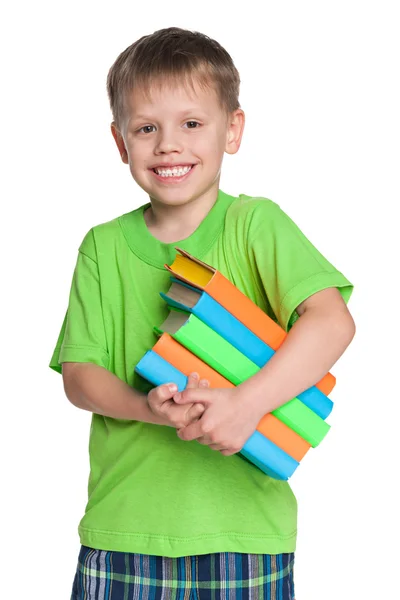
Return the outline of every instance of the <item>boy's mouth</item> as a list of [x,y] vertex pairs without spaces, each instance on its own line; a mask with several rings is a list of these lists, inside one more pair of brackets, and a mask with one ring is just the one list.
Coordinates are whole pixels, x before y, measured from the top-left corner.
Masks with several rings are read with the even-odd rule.
[[151,169],[159,178],[163,179],[167,179],[180,180],[193,170],[194,164],[192,165],[179,165],[171,167],[156,167]]

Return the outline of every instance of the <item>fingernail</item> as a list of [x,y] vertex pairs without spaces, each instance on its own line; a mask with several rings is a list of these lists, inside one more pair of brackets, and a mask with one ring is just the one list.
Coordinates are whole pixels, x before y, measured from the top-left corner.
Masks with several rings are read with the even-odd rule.
[[172,393],[176,392],[177,390],[177,386],[174,384],[169,384],[168,387],[169,391]]
[[191,377],[196,380],[200,379],[199,378],[199,374],[197,372],[193,372],[192,374],[191,372]]

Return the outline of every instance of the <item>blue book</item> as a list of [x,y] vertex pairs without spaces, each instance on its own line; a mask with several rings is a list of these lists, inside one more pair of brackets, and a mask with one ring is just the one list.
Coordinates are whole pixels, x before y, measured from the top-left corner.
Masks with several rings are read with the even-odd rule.
[[176,383],[179,392],[183,391],[187,387],[188,378],[180,371],[152,350],[150,350],[144,355],[135,368],[136,372],[155,386],[162,385],[166,383]]
[[[252,463],[269,476],[275,479],[286,480],[293,474],[299,463],[259,432],[255,431],[245,444],[240,452],[246,459]],[[151,383],[156,386],[166,383],[175,383],[179,391],[183,391],[187,384],[187,377],[181,372],[152,350],[150,350],[144,355],[135,368],[136,372]]]
[[300,463],[286,453],[258,431],[256,430],[247,441],[240,452],[246,458],[266,474],[275,479],[286,480],[291,476]]
[[[161,291],[160,295],[170,307],[190,312],[216,332],[261,369],[276,352],[265,343],[208,294],[197,289],[174,278],[171,278],[172,285],[166,294]],[[324,420],[330,415],[334,403],[322,392],[315,385],[297,395],[297,398]]]

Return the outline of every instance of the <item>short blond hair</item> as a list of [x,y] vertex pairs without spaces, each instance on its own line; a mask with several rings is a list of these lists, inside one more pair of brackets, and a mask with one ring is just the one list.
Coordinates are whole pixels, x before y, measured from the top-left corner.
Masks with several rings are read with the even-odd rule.
[[214,87],[221,105],[229,113],[240,107],[239,100],[240,77],[231,57],[225,49],[216,41],[201,33],[174,27],[159,30],[150,35],[143,36],[123,51],[118,57],[110,69],[107,78],[107,90],[114,122],[119,128],[124,114],[126,95],[136,87],[140,87],[146,94],[155,85],[168,81],[174,84],[183,82],[192,86],[195,81],[204,87]]

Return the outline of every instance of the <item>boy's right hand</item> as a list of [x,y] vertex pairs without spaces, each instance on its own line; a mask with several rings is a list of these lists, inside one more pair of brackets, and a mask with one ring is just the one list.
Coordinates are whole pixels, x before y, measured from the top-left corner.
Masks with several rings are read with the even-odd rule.
[[[184,405],[178,405],[173,401],[173,397],[177,390],[176,384],[164,384],[151,390],[147,397],[148,406],[155,416],[159,417],[163,422],[162,424],[179,429],[198,420],[203,413],[205,409],[204,405],[200,403],[195,403]],[[192,373],[188,378],[188,383],[185,389],[209,386],[208,381],[203,379],[201,381],[197,373]]]

